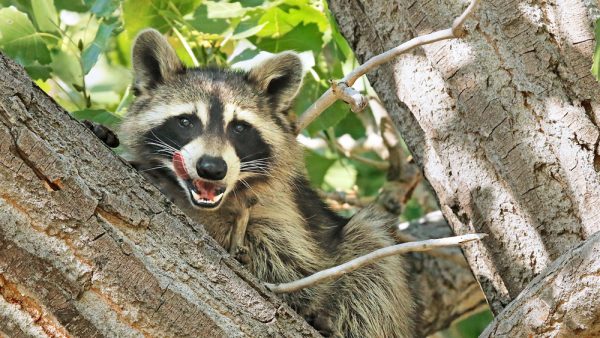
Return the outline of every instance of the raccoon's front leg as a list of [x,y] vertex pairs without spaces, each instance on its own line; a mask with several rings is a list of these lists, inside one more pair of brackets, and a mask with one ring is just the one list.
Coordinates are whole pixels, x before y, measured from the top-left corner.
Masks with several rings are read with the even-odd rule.
[[102,141],[108,146],[112,148],[118,147],[120,143],[118,137],[113,131],[106,127],[102,125],[88,120],[85,120],[81,123],[89,129]]
[[246,231],[250,216],[250,208],[242,208],[241,212],[237,216],[234,223],[233,227],[231,231],[230,240],[230,246],[229,251],[232,256],[237,260],[244,265],[247,265],[250,261],[249,250],[244,244],[245,237],[246,235]]

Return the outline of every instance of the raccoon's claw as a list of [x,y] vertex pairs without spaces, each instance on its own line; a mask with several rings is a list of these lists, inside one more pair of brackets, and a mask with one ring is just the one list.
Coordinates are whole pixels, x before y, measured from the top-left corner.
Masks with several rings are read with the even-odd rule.
[[233,255],[233,257],[237,260],[243,265],[248,265],[250,262],[250,258],[248,250],[248,248],[244,246],[239,246],[235,251]]
[[115,133],[108,128],[104,126],[88,120],[84,120],[82,123],[89,129],[102,141],[108,146],[112,148],[118,147],[120,143],[118,138]]

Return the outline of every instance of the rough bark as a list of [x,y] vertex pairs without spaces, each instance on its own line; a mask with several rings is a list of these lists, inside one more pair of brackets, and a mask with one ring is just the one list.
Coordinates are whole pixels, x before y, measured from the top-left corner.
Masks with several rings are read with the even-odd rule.
[[195,225],[129,166],[116,156],[79,123],[74,120],[33,84],[22,68],[0,54],[0,202],[0,336],[117,337],[150,336],[162,337],[319,336],[305,322],[243,269],[209,237],[201,226]]
[[600,231],[583,243],[555,261],[542,273],[535,278],[512,303],[508,305],[505,309],[482,334],[480,338],[494,337],[600,337]]
[[[600,195],[599,102],[600,87],[589,73],[594,40],[592,24],[598,13],[598,2],[585,0],[521,1],[483,0],[473,19],[467,22],[467,35],[463,39],[440,42],[426,46],[369,75],[370,81],[391,114],[403,137],[438,197],[444,214],[456,234],[482,232],[490,234],[485,240],[465,247],[465,255],[484,292],[493,312],[497,314],[554,260],[599,230]],[[414,36],[448,27],[466,4],[455,0],[424,1],[404,0],[393,2],[382,0],[330,0],[330,6],[340,27],[361,62]]]

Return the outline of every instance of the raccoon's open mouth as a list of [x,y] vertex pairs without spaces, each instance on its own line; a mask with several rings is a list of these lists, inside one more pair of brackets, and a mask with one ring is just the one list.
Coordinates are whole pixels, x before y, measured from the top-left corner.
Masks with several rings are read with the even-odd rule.
[[204,208],[215,208],[221,203],[226,189],[225,186],[220,185],[217,183],[209,182],[198,179],[194,180],[188,180],[187,183],[191,199],[194,205]]

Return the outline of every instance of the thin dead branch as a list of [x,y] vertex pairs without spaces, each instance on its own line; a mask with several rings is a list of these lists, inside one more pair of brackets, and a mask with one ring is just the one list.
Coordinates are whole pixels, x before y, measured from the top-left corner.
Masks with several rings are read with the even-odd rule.
[[302,114],[298,121],[296,132],[299,133],[313,121],[326,109],[339,99],[351,105],[352,111],[356,112],[360,107],[364,108],[368,100],[356,91],[352,87],[357,79],[379,66],[392,60],[402,54],[421,46],[443,40],[462,37],[466,33],[463,26],[466,19],[474,10],[480,0],[472,0],[468,7],[459,17],[454,20],[452,27],[414,38],[388,51],[373,57],[347,75],[341,80],[336,82],[332,82],[332,87],[328,90]]
[[323,270],[304,278],[287,283],[274,284],[268,283],[265,284],[267,288],[276,293],[289,293],[297,291],[329,281],[337,279],[345,274],[356,270],[367,265],[372,264],[381,259],[394,255],[411,252],[417,252],[431,250],[437,248],[459,245],[468,242],[481,239],[488,235],[477,233],[451,237],[398,244],[376,250],[366,255],[356,258],[338,266]]

